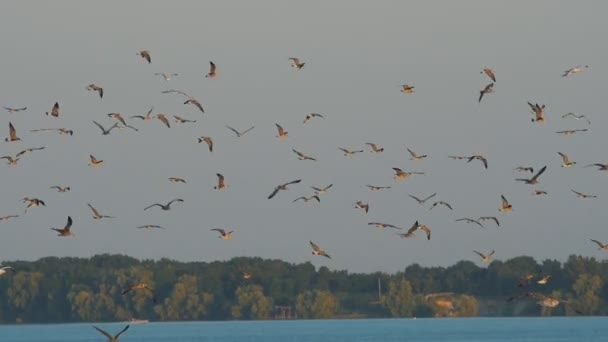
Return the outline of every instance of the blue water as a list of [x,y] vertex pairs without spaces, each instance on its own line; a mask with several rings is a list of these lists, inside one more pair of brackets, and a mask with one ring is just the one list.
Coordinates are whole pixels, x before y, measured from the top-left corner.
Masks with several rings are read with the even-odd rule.
[[[323,320],[224,322],[155,323],[133,325],[120,338],[121,342],[147,342],[162,341],[180,342],[207,341],[230,342],[289,341],[293,342],[324,341],[338,342],[379,341],[467,341],[533,341],[537,342],[574,341],[608,341],[608,319],[601,317],[580,317],[574,318],[563,317],[559,318],[491,318],[443,319]],[[104,341],[108,340],[92,328],[92,324],[62,324],[58,325],[22,325],[0,326],[0,341],[21,342],[43,341],[48,342],[91,341]],[[100,323],[96,325],[112,333],[120,331],[125,324],[119,323]]]

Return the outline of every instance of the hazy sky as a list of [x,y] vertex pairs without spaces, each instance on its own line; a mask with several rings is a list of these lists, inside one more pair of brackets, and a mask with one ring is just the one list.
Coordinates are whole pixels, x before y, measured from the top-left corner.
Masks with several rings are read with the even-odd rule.
[[[488,252],[495,248],[497,260],[522,255],[563,260],[572,253],[601,257],[590,237],[608,242],[606,219],[608,174],[583,165],[608,161],[605,150],[608,122],[602,105],[607,75],[606,2],[516,1],[274,1],[103,1],[5,2],[1,15],[2,75],[0,82],[0,105],[15,107],[28,106],[27,112],[1,113],[0,135],[7,136],[9,120],[15,125],[22,142],[1,144],[1,155],[13,155],[27,147],[47,146],[46,150],[24,155],[17,167],[0,164],[3,186],[0,198],[0,216],[24,212],[23,196],[43,199],[48,207],[30,209],[26,215],[1,223],[0,260],[33,259],[45,256],[88,256],[100,253],[122,253],[137,257],[204,261],[225,260],[235,256],[257,256],[355,271],[398,271],[415,262],[425,265],[450,265],[461,259],[479,261],[473,250]],[[143,115],[152,105],[159,112],[198,120],[195,124],[165,126],[159,121],[128,121],[141,131],[117,130],[104,137],[91,120],[107,125],[114,124],[107,114]],[[432,228],[433,235],[429,242],[420,231],[414,239],[400,239],[394,230],[379,230],[366,224],[375,220],[408,228],[416,219]],[[514,166],[549,167],[537,187],[515,182]],[[454,211],[419,205],[407,195],[425,196],[433,193],[454,206]],[[558,130],[588,127],[586,122],[559,118],[569,112],[587,115],[592,122],[589,132],[571,136],[554,134]],[[454,219],[495,215],[502,221],[499,230],[489,223],[485,231]],[[311,194],[311,186],[322,186],[335,184],[319,203],[291,202],[297,197]],[[496,70],[496,91],[477,103],[478,94],[490,80],[479,72],[486,66]],[[207,111],[203,115],[180,96],[160,93],[171,88],[183,90],[199,99]],[[533,124],[527,101],[547,104],[545,125]],[[63,227],[69,214],[74,220],[75,238],[57,238],[49,227]],[[490,168],[484,171],[480,163],[448,159],[448,155],[469,155],[477,153],[487,156]],[[300,178],[304,181],[270,200],[265,199],[277,184]],[[401,182],[394,181],[392,167],[426,173]],[[30,133],[30,128],[73,128],[73,138],[51,133]],[[186,201],[167,211],[142,208],[179,197]],[[312,256],[308,241],[313,240],[332,255],[333,260]],[[219,226],[235,230],[233,241],[221,241],[211,229]],[[117,218],[94,221],[86,202]],[[224,174],[230,187],[224,191],[213,191],[217,172]],[[502,193],[513,203],[514,213],[498,213]],[[562,78],[563,71],[575,65],[590,65],[586,72]],[[106,88],[103,100],[83,88],[93,82]],[[223,126],[245,129],[254,124],[256,129],[239,139]],[[557,151],[567,153],[578,165],[563,169]],[[423,162],[410,161],[405,147],[430,156]],[[300,72],[291,68],[287,57],[298,56],[307,64]],[[204,78],[210,59],[218,65],[218,79]],[[106,163],[95,171],[87,167],[90,152]],[[352,158],[344,158],[337,147],[367,150]],[[317,162],[296,160],[292,147],[317,158]],[[284,126],[290,136],[282,142],[276,138],[275,122]],[[386,148],[383,154],[370,154],[365,142],[374,142]],[[56,100],[62,105],[60,118],[45,116]],[[196,137],[211,136],[216,143],[213,154]],[[596,194],[598,199],[580,200],[569,189]],[[368,215],[352,206],[356,200],[370,202]],[[167,230],[143,231],[134,227],[146,224],[166,226]],[[151,50],[152,65],[136,55],[141,48]],[[393,186],[388,191],[370,192],[365,184]],[[322,113],[325,117],[301,124],[308,112]],[[415,86],[415,94],[399,93],[403,82]],[[70,185],[73,191],[59,194],[49,186]],[[156,72],[180,73],[167,83]],[[184,177],[188,184],[169,183],[167,177]],[[545,189],[549,196],[532,197],[533,189]]]

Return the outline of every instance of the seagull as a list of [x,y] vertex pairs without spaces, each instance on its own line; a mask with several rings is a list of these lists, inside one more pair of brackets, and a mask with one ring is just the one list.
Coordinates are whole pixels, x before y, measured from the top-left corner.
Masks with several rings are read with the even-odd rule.
[[423,199],[421,199],[413,195],[409,195],[408,193],[408,196],[412,198],[418,202],[418,204],[422,205],[426,203],[426,201],[427,201],[437,195],[437,193],[434,193],[430,195]]
[[484,68],[483,71],[479,72],[483,74],[484,72],[493,82],[497,82],[496,81],[495,75],[492,69],[488,68]]
[[332,184],[329,185],[323,188],[313,187],[311,185],[311,187],[315,192],[316,195],[322,195],[327,193],[328,189],[332,187],[334,185]]
[[175,122],[180,123],[193,123],[197,122],[197,120],[193,120],[185,119],[179,116],[175,115],[172,116],[175,118]]
[[532,193],[536,196],[542,196],[547,195],[547,192],[543,190],[534,190],[534,193]]
[[371,150],[369,151],[372,153],[380,153],[384,151],[384,148],[380,147],[373,143],[364,143],[369,146],[370,146]]
[[26,204],[26,208],[24,212],[26,213],[28,208],[33,207],[46,206],[45,202],[44,201],[37,198],[32,198],[24,197],[22,200],[22,202]]
[[497,217],[491,216],[485,216],[483,217],[479,217],[478,221],[488,221],[490,220],[495,222],[498,228],[500,226],[499,219],[498,221]]
[[308,160],[314,161],[318,160],[314,158],[306,155],[294,149],[292,149],[293,152],[298,155],[298,159],[301,160]]
[[170,124],[165,114],[160,113],[156,115],[156,118],[160,120],[163,123],[169,128],[170,128]]
[[368,225],[372,225],[380,229],[388,228],[399,229],[403,229],[400,227],[398,227],[394,225],[385,223],[375,222],[369,222]]
[[194,97],[190,97],[189,99],[184,102],[184,104],[191,104],[195,106],[203,113],[205,113],[204,109],[200,102],[196,99]]
[[403,180],[408,178],[412,175],[417,174],[422,175],[425,173],[421,172],[407,172],[403,171],[399,168],[392,167],[394,168],[392,168],[395,172],[395,174],[393,178],[396,180]]
[[400,90],[402,93],[409,94],[414,93],[414,90],[412,90],[416,87],[406,84],[401,85],[402,89]]
[[546,285],[552,276],[550,275],[546,275],[542,277],[537,281],[537,284],[544,285]]
[[7,159],[7,164],[13,166],[17,165],[20,158],[14,158],[11,156],[2,156],[4,157],[0,157],[0,159]]
[[564,71],[562,77],[566,77],[573,74],[582,72],[588,68],[588,66],[586,65],[584,66],[576,66]]
[[211,61],[210,62],[210,69],[208,73],[207,73],[205,77],[210,78],[212,79],[217,77],[216,65]]
[[225,183],[223,174],[217,173],[216,175],[218,179],[218,184],[215,186],[214,187],[215,190],[221,190],[226,189],[228,188],[228,184]]
[[292,181],[276,186],[272,193],[268,196],[268,199],[272,199],[279,191],[284,190],[288,190],[288,185],[299,183],[301,182],[301,179],[297,179],[297,180]]
[[571,190],[572,192],[576,194],[578,198],[584,199],[591,198],[596,198],[599,196],[595,195],[590,195],[586,194],[573,190]]
[[58,232],[58,236],[63,237],[65,237],[74,236],[74,235],[71,230],[71,227],[73,222],[71,217],[69,216],[68,215],[67,222],[67,223],[63,229],[53,228],[50,229]]
[[557,134],[570,135],[572,135],[579,132],[586,132],[589,130],[587,129],[571,129],[573,130],[568,130],[556,131]]
[[16,218],[20,216],[21,215],[5,215],[7,216],[0,217],[0,222],[3,221],[7,221],[12,218]]
[[292,57],[288,59],[291,61],[291,65],[292,67],[298,69],[296,70],[300,70],[304,67],[305,63],[304,62],[300,62],[300,59],[295,57]]
[[87,165],[93,168],[97,168],[103,165],[104,160],[98,160],[92,155],[90,155],[90,163]]
[[603,251],[608,251],[608,244],[605,244],[597,240],[591,239],[589,239],[593,242],[597,244],[599,248],[598,250]]
[[44,113],[48,116],[51,115],[51,116],[58,117],[59,115],[59,111],[60,107],[58,102],[55,102],[55,103],[51,111],[52,112],[48,112]]
[[585,119],[589,126],[590,124],[591,126],[591,121],[584,115],[577,115],[574,113],[570,112],[561,116],[561,118],[573,117],[574,119],[578,120]]
[[372,191],[378,191],[382,190],[389,189],[392,187],[390,186],[379,186],[369,185],[369,184],[365,186],[367,187]]
[[182,178],[175,177],[172,177],[168,178],[170,182],[177,183],[186,183],[186,180]]
[[277,128],[278,134],[277,138],[282,139],[286,139],[288,136],[288,132],[284,130],[282,126],[278,124],[275,123],[275,124]]
[[220,234],[219,238],[223,239],[224,240],[230,240],[232,239],[232,235],[234,231],[227,231],[223,229],[219,228],[213,228],[215,229],[211,229],[211,231],[218,231]]
[[502,204],[500,209],[499,207],[499,211],[506,213],[510,212],[513,210],[512,206],[504,196],[505,195],[501,195]]
[[152,294],[152,299],[153,303],[156,303],[156,298],[154,294],[154,290],[150,286],[145,283],[137,283],[129,285],[125,290],[123,290],[121,294],[124,295],[134,290],[144,290]]
[[319,203],[320,203],[320,199],[318,195],[312,195],[314,196],[307,197],[303,196],[299,197],[292,201],[292,203],[296,202],[300,200],[303,200],[304,202],[308,202],[314,199]]
[[103,98],[104,90],[102,87],[97,85],[93,83],[94,84],[89,84],[85,89],[89,91],[97,91],[99,94],[100,98]]
[[155,229],[167,229],[161,226],[155,225],[145,225],[143,226],[135,227],[138,229],[144,229],[148,230]]
[[99,219],[108,218],[114,218],[113,216],[101,215],[91,204],[87,203],[88,207],[92,210],[93,214],[93,218],[97,220]]
[[16,131],[12,123],[10,121],[9,123],[9,137],[4,139],[6,140],[4,141],[9,142],[20,141],[21,139],[16,135]]
[[23,150],[16,154],[16,157],[19,157],[26,153],[36,151],[43,150],[47,147],[45,146],[41,146],[43,147],[35,147],[27,148]]
[[200,143],[205,142],[208,146],[209,153],[213,151],[213,142],[212,138],[204,136],[198,138],[198,143]]
[[539,184],[538,177],[544,173],[547,167],[548,166],[545,166],[539,170],[532,178],[528,179],[520,178],[516,179],[516,181],[521,181],[525,182],[525,184]]
[[351,157],[355,154],[365,152],[362,150],[349,150],[342,148],[339,147],[337,148],[343,152],[345,157]]
[[480,95],[478,101],[479,102],[481,102],[482,98],[483,98],[484,94],[489,94],[493,92],[493,89],[494,83],[491,83],[487,85],[480,91]]
[[412,150],[408,148],[407,149],[407,150],[411,156],[410,160],[419,161],[420,161],[425,158],[427,158],[427,156],[426,154],[422,155],[418,155]]
[[238,138],[242,137],[244,135],[253,129],[254,129],[255,126],[251,126],[251,127],[243,131],[242,132],[235,129],[229,126],[226,126],[227,128],[236,134]]
[[132,118],[136,118],[140,119],[144,121],[152,120],[154,117],[151,116],[152,110],[153,112],[154,107],[151,107],[151,108],[147,113],[145,116],[139,115],[135,115],[130,117]]
[[355,204],[355,208],[362,209],[366,212],[364,213],[368,213],[369,209],[369,204],[365,203],[362,201],[357,201]]
[[482,262],[487,263],[489,263],[492,259],[493,254],[494,256],[495,250],[492,251],[492,252],[487,255],[485,255],[477,251],[472,251],[477,254],[482,258]]
[[563,162],[561,166],[566,168],[574,165],[577,163],[574,161],[570,161],[567,155],[563,153],[559,152],[558,153],[562,158]]
[[63,128],[46,128],[44,129],[38,129],[30,130],[30,132],[36,132],[49,131],[53,131],[57,132],[61,135],[73,135],[73,131],[69,129]]
[[93,120],[93,123],[99,127],[102,132],[102,135],[109,135],[114,128],[118,127],[118,123],[115,122],[114,125],[107,129],[105,128],[100,124]]
[[324,250],[322,249],[317,245],[311,241],[309,241],[310,245],[312,249],[312,254],[315,255],[323,256],[328,258],[331,259],[330,255]]
[[95,329],[108,338],[108,342],[118,342],[119,336],[126,331],[129,327],[129,325],[127,325],[127,326],[120,331],[120,332],[113,336],[106,331],[95,326],[93,326]]
[[519,166],[514,169],[515,171],[524,172],[528,172],[533,173],[534,171],[533,167],[529,167]]
[[148,50],[142,50],[137,53],[137,55],[138,55],[145,59],[150,65],[151,62],[151,58],[150,51]]
[[453,210],[452,206],[448,203],[444,201],[438,201],[433,203],[429,210],[431,210],[437,206],[440,205],[442,205],[450,209],[451,210]]
[[305,124],[310,120],[315,117],[324,118],[324,116],[320,114],[316,113],[308,113],[303,121],[303,124]]
[[3,266],[5,267],[0,267],[0,276],[1,276],[9,272],[15,273],[15,269],[9,266]]
[[158,76],[162,76],[166,82],[172,79],[172,77],[178,76],[178,74],[176,73],[156,73],[153,75]]
[[248,280],[252,278],[253,276],[253,274],[249,272],[242,272],[242,275],[243,279]]
[[146,210],[155,206],[157,206],[161,208],[162,210],[167,211],[171,209],[171,204],[175,202],[184,202],[184,200],[179,198],[177,199],[172,200],[165,205],[157,203],[151,205],[143,209]]
[[584,167],[590,167],[594,166],[598,167],[598,170],[603,171],[608,171],[608,164],[594,163],[595,164],[590,164]]
[[467,163],[469,163],[473,160],[480,160],[483,164],[485,169],[489,168],[488,167],[488,163],[487,160],[484,156],[480,155],[474,155],[470,157],[469,156]]
[[545,119],[544,118],[545,109],[545,105],[540,106],[538,103],[534,104],[528,102],[529,106],[531,107],[532,111],[535,114],[535,118],[532,118],[532,122],[543,123],[544,123]]
[[18,108],[14,108],[2,106],[2,107],[10,113],[14,113],[16,112],[23,111],[27,110],[27,107]]
[[110,114],[106,114],[111,118],[113,118],[119,121],[122,125],[127,126],[126,122],[124,118],[121,113],[108,113]]
[[408,230],[406,233],[398,234],[396,234],[403,238],[410,238],[414,237],[415,232],[419,229],[420,226],[417,220]]
[[455,220],[457,222],[464,221],[468,223],[473,223],[485,229],[485,225],[484,227],[483,224],[482,224],[477,220],[469,218],[462,218]]

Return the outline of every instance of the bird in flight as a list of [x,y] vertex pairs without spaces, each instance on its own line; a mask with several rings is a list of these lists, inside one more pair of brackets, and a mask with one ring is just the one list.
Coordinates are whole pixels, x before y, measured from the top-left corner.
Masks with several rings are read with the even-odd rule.
[[492,260],[492,256],[495,254],[495,250],[492,251],[492,252],[486,255],[477,251],[472,251],[475,253],[479,255],[484,263],[488,263]]
[[73,222],[71,217],[69,216],[68,215],[67,222],[64,228],[60,229],[56,228],[51,228],[51,230],[58,232],[58,236],[63,237],[75,236],[71,230],[71,227]]
[[589,126],[590,124],[591,126],[591,121],[584,115],[578,115],[574,113],[570,112],[565,114],[560,118],[564,119],[562,118],[572,117],[577,120],[585,119]]
[[539,170],[533,177],[529,179],[521,178],[516,179],[516,181],[522,181],[526,183],[527,184],[531,184],[531,185],[540,183],[539,182],[538,179],[538,177],[544,173],[547,167],[548,166],[545,166]]
[[198,143],[200,143],[205,142],[208,146],[208,148],[209,152],[213,152],[213,148],[214,144],[212,138],[205,136],[203,136],[198,138]]
[[297,155],[299,160],[308,160],[315,161],[318,160],[314,158],[306,155],[294,149],[291,150]]
[[567,135],[571,135],[575,134],[579,132],[586,132],[590,130],[588,129],[573,129],[571,130],[566,130],[556,131],[557,134]]
[[564,71],[562,77],[566,77],[571,75],[585,71],[588,67],[587,65],[583,66],[576,66]]
[[104,90],[101,86],[95,85],[97,84],[92,83],[92,84],[87,85],[85,89],[89,91],[95,91],[99,93],[100,98],[103,98]]
[[206,75],[205,77],[212,79],[217,77],[217,68],[215,64],[211,60],[210,62],[209,61],[210,65],[209,71]]
[[354,206],[356,207],[354,208],[363,209],[367,214],[369,211],[369,204],[362,201],[357,201]]
[[300,59],[296,57],[290,57],[289,60],[291,61],[291,65],[292,67],[298,69],[296,70],[300,70],[304,67],[305,63],[300,61]]
[[90,157],[90,163],[87,165],[93,168],[97,168],[103,165],[104,161],[102,160],[100,160],[96,159],[92,154],[88,157]]
[[537,190],[539,189],[535,190],[534,190],[533,194],[536,196],[542,196],[547,195],[547,192],[543,190]]
[[399,168],[393,167],[392,169],[394,170],[395,174],[393,178],[396,180],[404,180],[415,174],[421,175],[425,174],[422,172],[406,172],[402,170]]
[[59,117],[59,111],[60,107],[58,102],[55,102],[54,106],[52,108],[51,112],[47,112],[45,113],[48,117],[50,115],[54,117]]
[[469,218],[461,218],[454,221],[459,222],[463,221],[467,223],[473,223],[481,227],[481,228],[485,229],[485,226],[482,224],[477,220]]
[[598,167],[598,170],[603,171],[608,171],[608,164],[597,163],[591,164],[590,164],[584,167],[590,167],[594,166]]
[[369,185],[369,184],[365,186],[367,187],[372,191],[378,191],[382,190],[389,189],[392,187],[390,186],[379,186]]
[[368,143],[364,143],[369,146],[370,146],[370,152],[373,153],[380,153],[384,151],[384,148],[380,147],[373,143]]
[[420,225],[418,221],[416,221],[412,226],[406,233],[402,234],[397,234],[403,237],[408,238],[412,238],[417,230],[422,230],[426,233],[427,239],[428,240],[430,240],[431,236],[431,232],[430,228],[426,225]]
[[273,191],[268,197],[268,199],[272,199],[279,191],[284,190],[288,190],[288,186],[292,184],[296,184],[301,182],[301,179],[297,179],[297,180],[292,181],[276,186]]
[[484,73],[494,82],[496,82],[496,78],[493,70],[489,68],[485,68],[479,73],[483,74]]
[[153,119],[155,117],[151,116],[151,114],[153,111],[154,107],[151,107],[151,108],[147,113],[145,116],[139,115],[135,115],[130,117],[132,118],[136,118],[140,119],[144,121],[148,121]]
[[419,155],[414,152],[414,151],[409,148],[407,148],[407,150],[411,156],[410,160],[419,161],[420,161],[423,159],[429,157],[425,154],[423,155]]
[[21,215],[5,215],[7,216],[0,217],[0,222],[7,221],[12,218],[16,218],[20,216]]
[[528,172],[533,173],[534,171],[533,167],[529,167],[519,166],[514,169],[515,171],[524,172]]
[[16,270],[12,267],[8,266],[2,266],[4,267],[0,267],[0,276],[1,276],[9,272],[14,273],[15,271]]
[[314,199],[315,201],[316,199],[317,203],[320,203],[320,199],[318,195],[312,195],[314,196],[307,197],[303,196],[299,197],[292,201],[292,203],[294,203],[300,200],[303,200],[304,202],[308,202]]
[[108,342],[116,342],[120,341],[118,340],[121,334],[122,334],[127,330],[128,330],[130,326],[128,324],[127,326],[123,328],[120,332],[115,335],[114,336],[109,333],[106,331],[95,326],[92,327],[108,338]]
[[406,84],[401,85],[402,89],[400,90],[401,92],[406,94],[410,94],[415,92],[414,89],[416,87]]
[[485,169],[489,168],[488,167],[488,165],[487,158],[481,155],[474,155],[472,156],[449,156],[450,158],[459,160],[466,159],[467,161],[467,163],[469,163],[474,160],[480,160],[483,164]]
[[123,290],[121,294],[125,295],[131,291],[136,290],[143,290],[151,294],[153,303],[156,303],[156,298],[154,293],[154,289],[145,283],[136,283],[130,285],[124,290]]
[[228,188],[228,184],[225,183],[223,174],[217,173],[216,175],[218,179],[218,184],[215,186],[214,187],[215,190],[221,190],[226,189]]
[[310,113],[306,115],[304,121],[303,119],[303,124],[305,124],[310,120],[316,117],[323,118],[324,118],[324,116],[320,114],[316,113]]
[[170,182],[177,183],[186,183],[186,180],[182,178],[175,177],[172,177],[168,178]]
[[196,120],[192,120],[186,119],[176,115],[173,115],[174,119],[175,117],[175,122],[180,123],[195,123],[198,121]]
[[377,222],[369,222],[368,225],[372,225],[380,229],[388,228],[399,229],[399,230],[403,228],[399,227],[398,227],[394,225],[385,223]]
[[544,113],[545,115],[545,105],[543,104],[542,106],[537,103],[535,104],[528,102],[529,106],[531,107],[532,111],[535,115],[535,116],[536,117],[532,118],[532,122],[543,123],[545,122]]
[[165,114],[161,113],[160,113],[156,115],[156,118],[162,122],[163,124],[169,128],[170,128],[170,124],[168,119]]
[[561,156],[562,160],[563,161],[561,166],[565,168],[567,168],[575,165],[577,163],[574,161],[570,161],[567,155],[561,152],[559,152],[557,153]]
[[161,208],[162,210],[167,211],[171,209],[171,204],[175,202],[184,202],[184,200],[179,198],[177,199],[171,200],[171,201],[164,205],[159,203],[157,203],[147,206],[149,207],[144,208],[144,210],[146,210],[155,206],[157,206]]
[[235,133],[238,138],[242,137],[244,135],[253,129],[254,129],[255,126],[251,126],[251,127],[243,131],[239,131],[229,126],[226,126],[228,129]]
[[20,159],[21,158],[14,158],[11,156],[2,156],[4,157],[0,157],[0,159],[5,159],[7,160],[7,164],[13,166],[17,165]]
[[284,128],[280,125],[275,123],[275,124],[277,128],[278,134],[277,138],[282,139],[286,139],[288,136],[288,132],[284,130]]
[[428,209],[431,210],[437,206],[440,205],[442,205],[446,207],[451,210],[453,210],[452,206],[448,203],[444,201],[436,201],[438,202],[434,202],[430,208]]
[[204,109],[200,102],[196,99],[193,97],[191,97],[185,101],[184,104],[191,104],[195,106],[203,113],[205,113]]
[[334,185],[332,184],[329,185],[323,188],[320,188],[311,186],[311,187],[315,192],[316,195],[322,195],[327,193],[328,189],[332,187]]
[[498,228],[500,226],[499,219],[498,221],[497,217],[491,216],[482,216],[484,217],[479,217],[479,219],[477,219],[481,222],[482,221],[494,221]]
[[144,229],[148,230],[155,229],[167,229],[163,227],[158,225],[145,225],[143,226],[135,227],[138,229]]
[[24,212],[26,213],[29,208],[34,207],[45,206],[46,208],[46,205],[44,201],[37,198],[33,198],[25,197],[22,200],[22,202],[26,204],[26,207]]
[[143,58],[150,64],[151,62],[151,58],[150,51],[148,50],[141,50],[136,54]]
[[9,122],[9,137],[5,138],[6,143],[7,142],[11,142],[20,141],[21,139],[17,136],[16,131],[16,130],[11,122]]
[[27,107],[16,108],[6,107],[7,106],[2,106],[2,108],[3,108],[9,112],[9,113],[13,113],[27,110]]
[[338,147],[338,149],[342,151],[343,152],[345,157],[351,157],[355,154],[365,152],[362,150],[346,150],[348,149]]
[[110,113],[106,115],[110,116],[108,117],[115,119],[121,123],[123,124],[121,125],[127,126],[126,122],[124,118],[121,113]]
[[34,132],[51,131],[57,132],[61,135],[73,135],[73,131],[69,129],[63,128],[47,128],[43,129],[36,129],[30,130],[30,132]]
[[480,91],[480,95],[478,101],[480,103],[482,99],[485,94],[489,94],[493,92],[493,89],[494,83],[491,83],[487,85]]
[[591,239],[590,240],[598,245],[598,250],[603,251],[608,251],[608,244],[603,243],[597,240]]
[[513,210],[512,206],[505,197],[504,195],[501,195],[501,208],[499,208],[499,211],[506,213],[508,213],[512,211]]
[[312,254],[315,255],[323,256],[327,258],[331,259],[331,257],[326,251],[322,249],[317,245],[311,241],[309,241],[310,245],[312,249]]
[[418,204],[422,205],[424,204],[430,199],[437,195],[437,193],[434,193],[430,195],[423,199],[421,199],[413,195],[409,195],[408,193],[408,196],[412,198],[418,202]]
[[93,218],[97,220],[105,218],[114,218],[113,216],[109,216],[100,214],[100,212],[90,204],[88,203],[87,202],[88,207],[92,210],[93,214]]
[[153,75],[158,76],[162,76],[166,82],[172,79],[174,77],[179,75],[176,73],[156,73]]
[[111,127],[107,129],[100,124],[93,120],[93,123],[102,131],[102,135],[109,135],[114,128],[118,127],[118,123],[115,122]]
[[592,198],[596,198],[599,196],[595,195],[592,195],[586,194],[573,190],[571,190],[572,192],[576,194],[578,198],[585,199]]
[[220,233],[219,239],[220,238],[224,240],[230,240],[232,239],[232,235],[234,231],[227,231],[221,228],[213,228],[215,229],[211,229],[211,231],[216,231]]

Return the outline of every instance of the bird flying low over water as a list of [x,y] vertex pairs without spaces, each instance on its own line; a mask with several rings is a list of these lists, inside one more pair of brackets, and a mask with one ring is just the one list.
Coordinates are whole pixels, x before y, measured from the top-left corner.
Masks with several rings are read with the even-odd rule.
[[562,77],[566,77],[571,75],[585,71],[588,67],[587,65],[583,66],[576,66],[564,71]]
[[2,106],[2,108],[3,108],[9,112],[9,113],[13,113],[27,110],[27,107],[16,108],[6,107],[7,106]]
[[100,214],[100,212],[90,204],[88,202],[87,204],[89,208],[90,208],[93,213],[93,218],[97,220],[105,218],[114,218],[113,216],[109,216]]
[[66,225],[61,229],[55,228],[51,228],[51,230],[58,232],[58,236],[63,237],[75,236],[71,230],[71,227],[73,223],[72,218],[69,216],[68,216]]
[[512,211],[513,210],[512,206],[505,197],[504,195],[501,195],[501,208],[499,208],[499,211],[506,213],[508,213]]
[[101,86],[95,85],[97,84],[92,83],[92,84],[87,85],[85,89],[89,91],[95,91],[99,93],[100,98],[103,98],[104,90]]
[[148,50],[142,50],[137,53],[137,55],[138,55],[144,59],[150,64],[151,62],[151,58],[150,51]]
[[599,196],[595,195],[592,195],[586,194],[573,190],[571,190],[572,192],[576,194],[578,198],[585,199],[592,198],[596,198]]
[[97,168],[103,165],[104,161],[102,160],[100,160],[96,159],[92,154],[88,157],[90,157],[90,163],[87,165],[93,168]]
[[288,186],[292,184],[296,184],[301,182],[301,179],[297,179],[297,180],[292,181],[276,186],[273,191],[268,197],[268,199],[272,199],[279,191],[284,190],[288,190]]
[[291,150],[297,155],[299,160],[308,160],[315,161],[318,160],[314,158],[306,155],[294,149]]
[[217,68],[214,62],[210,61],[209,63],[210,65],[209,72],[204,76],[211,79],[218,77],[217,76]]
[[475,253],[479,255],[484,263],[488,263],[492,260],[492,256],[495,254],[495,250],[493,250],[493,251],[486,255],[477,251],[472,251]]
[[200,143],[205,142],[208,146],[208,148],[209,152],[213,152],[213,148],[214,144],[212,138],[210,137],[204,136],[202,136],[198,138],[198,143]]
[[145,283],[136,283],[130,285],[124,290],[123,290],[121,294],[125,295],[130,292],[136,290],[142,290],[147,292],[151,294],[153,303],[156,303],[157,301],[156,297],[154,293],[154,289]]
[[21,139],[17,136],[16,131],[16,130],[11,122],[9,122],[9,137],[5,138],[6,143],[7,142],[11,142],[20,141]]
[[7,266],[2,266],[4,267],[0,267],[0,276],[1,276],[9,272],[15,273],[15,269],[13,267]]
[[130,326],[128,325],[115,335],[111,335],[111,334],[104,330],[95,326],[92,327],[96,329],[96,330],[108,338],[108,342],[119,342],[119,338],[121,334],[122,334],[127,330],[128,330]]
[[331,259],[330,255],[324,250],[322,249],[317,245],[311,241],[309,241],[310,245],[312,249],[312,254],[315,255],[323,256],[327,258]]
[[324,118],[324,116],[320,114],[316,113],[308,113],[303,121],[303,124],[305,124],[310,120],[316,117],[323,118]]
[[255,126],[251,126],[251,127],[243,131],[239,131],[229,126],[226,126],[227,128],[236,134],[238,138],[242,137],[244,135],[253,129],[254,129]]
[[211,229],[211,231],[216,231],[220,233],[219,239],[220,238],[224,240],[230,240],[232,239],[232,235],[234,231],[227,231],[221,228],[213,228],[215,229]]
[[482,99],[485,94],[489,94],[493,92],[493,89],[494,83],[491,83],[487,85],[480,91],[480,95],[478,101],[479,102],[481,102]]
[[338,147],[339,150],[343,152],[345,157],[351,157],[355,154],[358,153],[362,153],[365,151],[363,150],[346,150],[348,149]]
[[532,122],[543,123],[545,122],[544,113],[545,115],[545,105],[543,104],[542,106],[537,103],[535,104],[528,102],[528,104],[532,110],[536,117],[532,118]]
[[143,209],[146,210],[155,206],[157,206],[161,208],[162,210],[167,211],[171,209],[171,204],[175,202],[184,202],[184,200],[182,199],[177,198],[177,199],[172,200],[166,204],[165,205],[158,203],[153,204]]
[[300,70],[304,67],[305,63],[300,61],[300,59],[296,57],[290,57],[289,59],[291,62],[291,66],[296,69],[299,70]]
[[59,117],[60,112],[59,114],[60,107],[58,102],[55,102],[55,103],[52,108],[50,112],[49,112],[44,113],[48,116]]
[[225,183],[224,177],[222,174],[218,173],[216,175],[218,179],[218,182],[216,186],[214,186],[214,189],[217,190],[221,190],[226,189],[228,188],[228,184]]
[[416,87],[406,84],[401,85],[401,87],[403,89],[400,90],[401,92],[406,94],[410,94],[415,92],[414,89]]
[[496,82],[496,78],[493,70],[489,68],[485,68],[479,73],[483,74],[484,73],[494,82]]
[[408,193],[408,196],[412,198],[418,202],[418,204],[422,205],[424,204],[430,199],[437,195],[437,193],[434,193],[430,195],[423,199],[417,197],[413,195],[409,195]]
[[521,178],[516,179],[516,181],[523,181],[524,183],[533,185],[534,184],[539,184],[538,177],[544,173],[547,167],[548,166],[545,166],[539,170],[533,177],[529,179]]

